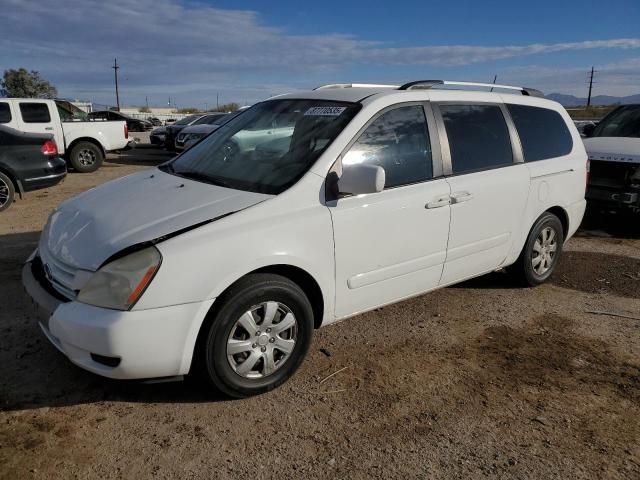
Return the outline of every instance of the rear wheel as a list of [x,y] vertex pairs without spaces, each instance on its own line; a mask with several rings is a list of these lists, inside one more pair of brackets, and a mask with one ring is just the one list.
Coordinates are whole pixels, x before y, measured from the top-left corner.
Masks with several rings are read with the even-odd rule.
[[300,287],[285,277],[269,274],[251,274],[239,281],[221,298],[213,320],[203,333],[198,352],[200,373],[221,392],[232,397],[245,397],[266,392],[280,385],[293,375],[305,357],[311,341],[313,329],[313,313],[308,299]]
[[69,161],[71,165],[77,172],[84,173],[89,173],[97,170],[103,162],[104,156],[101,149],[91,142],[80,142],[74,146],[69,157]]
[[13,183],[9,177],[4,174],[0,172],[0,211],[4,211],[10,207],[14,200],[15,194],[15,189]]
[[545,282],[552,274],[562,253],[564,234],[562,225],[558,217],[546,211],[536,222],[530,232],[520,257],[509,269],[520,282],[528,286],[535,286]]

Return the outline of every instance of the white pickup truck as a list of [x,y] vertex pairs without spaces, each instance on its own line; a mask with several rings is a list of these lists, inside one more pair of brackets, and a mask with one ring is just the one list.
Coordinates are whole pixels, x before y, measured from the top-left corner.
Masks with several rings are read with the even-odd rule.
[[68,111],[64,107],[53,100],[25,98],[0,98],[0,124],[25,132],[51,134],[56,142],[60,153],[72,168],[79,172],[85,173],[97,170],[102,163],[107,152],[124,149],[129,144],[128,131],[125,121],[83,121],[72,119]]

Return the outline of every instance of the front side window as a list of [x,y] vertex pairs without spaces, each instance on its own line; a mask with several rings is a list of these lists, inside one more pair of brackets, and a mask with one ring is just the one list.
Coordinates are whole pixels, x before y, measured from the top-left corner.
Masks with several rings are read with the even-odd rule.
[[509,165],[513,163],[513,157],[510,137],[506,123],[500,107],[493,105],[451,105],[447,104],[439,106],[444,122],[451,154],[452,170],[454,174]]
[[44,103],[26,102],[21,102],[19,105],[23,121],[26,123],[49,123],[51,119],[48,106]]
[[9,102],[0,102],[0,123],[7,123],[11,122],[12,118]]
[[595,128],[593,134],[594,137],[640,137],[640,107],[632,104],[627,106],[622,106],[613,111],[604,118]]
[[343,157],[342,162],[343,166],[359,163],[366,163],[382,167],[385,171],[385,188],[391,188],[427,180],[433,177],[432,166],[431,149],[427,126],[422,106],[406,106],[391,110],[383,114],[371,123]]
[[558,112],[545,108],[522,105],[508,104],[508,108],[517,130],[522,145],[525,162],[535,161],[559,157],[569,154],[573,147],[573,140],[565,122]]
[[272,194],[280,193],[293,184],[308,170],[359,110],[359,104],[318,100],[283,100],[265,101],[254,106],[223,125],[207,137],[169,163],[162,166],[163,170],[179,176],[236,189]]

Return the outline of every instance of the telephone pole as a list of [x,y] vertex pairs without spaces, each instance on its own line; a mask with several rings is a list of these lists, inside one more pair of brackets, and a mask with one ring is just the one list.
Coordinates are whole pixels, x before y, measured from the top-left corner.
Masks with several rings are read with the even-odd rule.
[[593,83],[594,72],[594,68],[592,65],[592,68],[590,72],[589,82],[589,86],[587,104],[587,108],[589,108],[591,104],[592,89]]
[[117,63],[117,59],[114,59],[114,66],[110,68],[114,68],[115,84],[116,101],[117,105],[117,111],[120,111],[119,93],[118,84],[118,71],[120,67],[119,67]]

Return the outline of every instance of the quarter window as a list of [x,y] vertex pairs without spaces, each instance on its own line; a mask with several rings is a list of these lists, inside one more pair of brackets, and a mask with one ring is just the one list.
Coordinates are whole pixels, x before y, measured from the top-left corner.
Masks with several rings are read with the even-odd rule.
[[391,110],[383,114],[371,123],[352,146],[342,159],[343,165],[365,163],[380,166],[385,170],[385,189],[423,181],[433,178],[430,140],[422,106],[407,106]]
[[493,105],[440,105],[440,109],[444,122],[451,154],[452,170],[454,174],[509,165],[513,163],[512,147],[507,126],[500,107]]
[[559,113],[549,109],[522,105],[508,104],[508,108],[517,130],[523,149],[525,162],[537,161],[566,155],[571,152],[573,145],[572,137],[565,122]]
[[37,103],[20,103],[20,109],[23,121],[26,123],[49,123],[51,119],[48,106],[44,103]]
[[6,102],[0,102],[0,123],[9,123],[12,119],[10,107],[8,103]]

